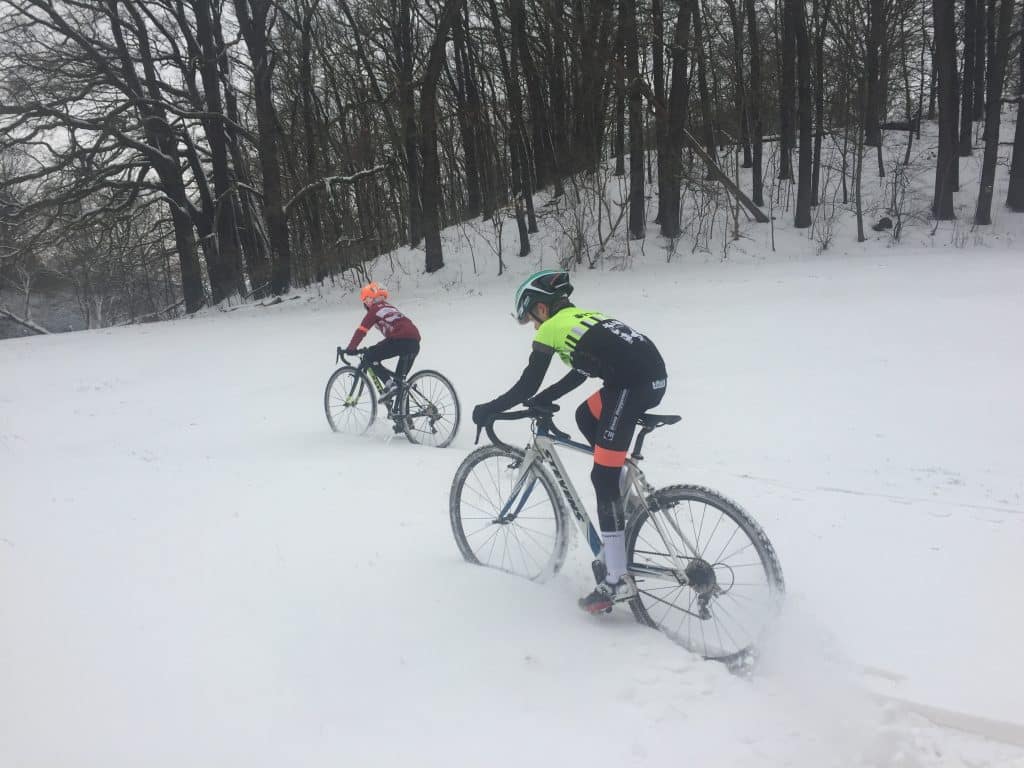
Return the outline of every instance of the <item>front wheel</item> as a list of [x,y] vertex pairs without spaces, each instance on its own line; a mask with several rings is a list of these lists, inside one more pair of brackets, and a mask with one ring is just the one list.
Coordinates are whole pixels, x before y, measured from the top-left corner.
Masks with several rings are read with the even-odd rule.
[[324,397],[324,408],[329,425],[333,431],[356,435],[364,434],[374,420],[376,413],[376,398],[374,390],[364,373],[352,366],[344,366],[333,373],[326,386]]
[[456,473],[450,495],[450,516],[452,531],[461,554],[469,562],[499,569],[533,580],[541,580],[555,574],[564,562],[568,541],[567,516],[554,480],[543,466],[534,464],[525,480],[513,495],[524,457],[523,451],[490,444],[469,454]]
[[409,378],[405,386],[401,407],[406,435],[411,442],[436,447],[447,447],[455,437],[460,421],[460,405],[454,388],[445,376],[436,371],[421,370]]
[[654,492],[630,520],[626,537],[628,568],[637,583],[638,595],[630,603],[637,621],[662,631],[689,650],[706,658],[741,667],[754,658],[758,641],[778,611],[784,594],[784,579],[778,558],[764,531],[742,508],[715,492],[702,487],[676,485]]

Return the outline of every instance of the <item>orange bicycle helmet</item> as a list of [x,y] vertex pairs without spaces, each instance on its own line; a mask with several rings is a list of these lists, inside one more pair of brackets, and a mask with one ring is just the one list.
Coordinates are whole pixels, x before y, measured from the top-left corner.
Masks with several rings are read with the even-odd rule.
[[389,295],[387,290],[376,282],[370,282],[361,289],[360,294],[360,299],[364,305],[369,302],[387,299]]

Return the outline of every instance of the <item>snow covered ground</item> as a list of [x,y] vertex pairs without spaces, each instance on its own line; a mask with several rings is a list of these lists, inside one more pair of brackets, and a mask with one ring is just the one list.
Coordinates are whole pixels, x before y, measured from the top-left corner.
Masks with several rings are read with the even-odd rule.
[[[498,278],[488,225],[466,225],[445,232],[446,269],[424,277],[421,252],[384,257],[374,268],[426,336],[418,364],[448,373],[463,400],[463,431],[445,451],[412,446],[383,426],[361,439],[330,433],[322,409],[322,389],[362,312],[347,288],[307,292],[274,307],[247,306],[168,323],[0,343],[0,766],[468,766],[697,764],[741,767],[1024,766],[1024,677],[1019,658],[1024,622],[1019,591],[1024,534],[1024,258],[1024,224],[1001,208],[1006,172],[1001,168],[991,229],[969,228],[978,158],[963,161],[959,221],[933,228],[926,220],[930,144],[915,153],[902,245],[876,232],[860,246],[840,205],[830,248],[819,254],[827,222],[804,234],[791,231],[781,189],[771,227],[745,224],[739,242],[727,241],[724,211],[706,248],[691,252],[693,232],[674,251],[652,234],[641,244],[613,238],[597,269],[576,271],[577,303],[619,317],[654,338],[667,360],[671,383],[661,411],[683,414],[684,421],[649,438],[646,471],[655,483],[704,483],[736,499],[759,520],[778,549],[790,594],[757,677],[739,680],[635,623],[626,609],[597,619],[580,614],[574,600],[589,588],[587,558],[578,550],[555,580],[540,586],[463,563],[450,534],[447,505],[451,477],[473,444],[468,411],[508,387],[525,364],[530,334],[510,320],[512,291],[521,277],[569,250],[566,231],[548,216],[529,259],[515,259],[514,226],[503,230],[508,273]],[[868,224],[885,212],[886,182],[866,182]],[[587,463],[579,457],[568,462],[585,491]],[[888,139],[889,167],[903,148]],[[825,174],[827,201],[836,179]],[[592,389],[568,396],[571,407]]]
[[[739,680],[634,623],[626,610],[596,620],[578,613],[573,601],[587,586],[586,558],[578,555],[552,583],[535,585],[462,563],[448,531],[447,494],[452,475],[472,444],[468,424],[449,450],[415,447],[380,430],[359,440],[332,434],[322,414],[322,388],[360,313],[352,295],[332,294],[165,324],[4,342],[0,352],[0,766],[552,765],[572,760],[601,766],[685,761],[721,766],[1024,766],[1024,750],[941,728],[871,694],[872,690],[1002,721],[1024,723],[1024,677],[1017,657],[1024,624],[1018,590],[1024,539],[1024,359],[1024,261],[1007,250],[905,250],[777,260],[689,257],[612,274],[578,272],[578,302],[621,317],[652,336],[666,354],[671,378],[664,410],[683,414],[685,422],[650,438],[648,475],[661,482],[702,482],[733,496],[761,521],[781,556],[790,592],[787,611],[756,679]],[[510,384],[525,361],[530,334],[508,318],[512,288],[536,257],[504,277],[432,288],[428,278],[406,277],[396,299],[420,325],[427,342],[418,364],[450,374],[466,410]]]

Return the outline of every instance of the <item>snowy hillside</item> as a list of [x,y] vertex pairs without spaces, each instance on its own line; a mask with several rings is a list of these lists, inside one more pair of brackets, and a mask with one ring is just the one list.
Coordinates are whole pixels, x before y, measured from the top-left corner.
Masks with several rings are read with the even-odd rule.
[[[635,623],[626,609],[595,619],[575,609],[591,577],[579,544],[560,576],[541,586],[463,563],[451,538],[447,504],[452,475],[473,445],[468,410],[507,388],[525,364],[530,333],[510,320],[512,290],[522,276],[565,253],[565,233],[548,217],[528,259],[514,257],[514,226],[504,230],[507,273],[498,278],[491,225],[466,225],[445,232],[448,265],[440,275],[424,277],[419,253],[386,256],[373,269],[425,335],[418,367],[438,368],[453,379],[465,409],[462,431],[448,450],[414,447],[382,425],[361,439],[330,433],[322,409],[323,386],[362,312],[346,285],[270,306],[247,306],[169,323],[3,342],[0,354],[0,766],[467,766],[704,764],[714,766],[1024,766],[1024,676],[1016,659],[1024,626],[1017,586],[1024,543],[1024,362],[1024,270],[1017,222],[998,209],[992,232],[970,233],[962,225],[911,226],[895,249],[885,233],[853,245],[846,229],[825,253],[779,219],[773,255],[770,228],[747,225],[726,253],[720,233],[707,252],[680,245],[670,261],[654,232],[642,246],[615,239],[595,269],[575,272],[577,303],[619,317],[654,338],[669,364],[669,389],[660,411],[682,414],[684,421],[649,438],[646,471],[657,484],[697,481],[733,497],[758,518],[779,551],[789,591],[786,609],[755,678],[739,680]],[[569,464],[586,490],[586,460]],[[592,388],[565,398],[572,406]]]

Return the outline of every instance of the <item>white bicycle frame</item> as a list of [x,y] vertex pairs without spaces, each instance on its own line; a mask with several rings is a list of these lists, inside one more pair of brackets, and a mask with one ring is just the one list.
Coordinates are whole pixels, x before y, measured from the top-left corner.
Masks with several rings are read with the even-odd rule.
[[[584,535],[595,558],[605,565],[604,547],[600,535],[586,512],[578,494],[555,448],[557,444],[584,453],[593,453],[590,446],[564,438],[550,436],[540,431],[526,448],[519,472],[508,499],[501,511],[499,519],[517,515],[523,509],[536,481],[536,475],[529,474],[535,464],[546,465],[559,487],[580,531]],[[650,564],[634,564],[630,569],[631,574],[673,581],[683,584],[687,584],[685,560],[696,560],[700,555],[672,516],[659,514],[659,510],[647,506],[646,498],[654,492],[634,458],[630,456],[625,462],[627,473],[623,500],[627,499],[631,492],[648,509],[649,517],[662,539],[674,568],[665,568]],[[684,546],[685,552],[680,552],[674,541],[667,535],[664,525],[666,519]]]

